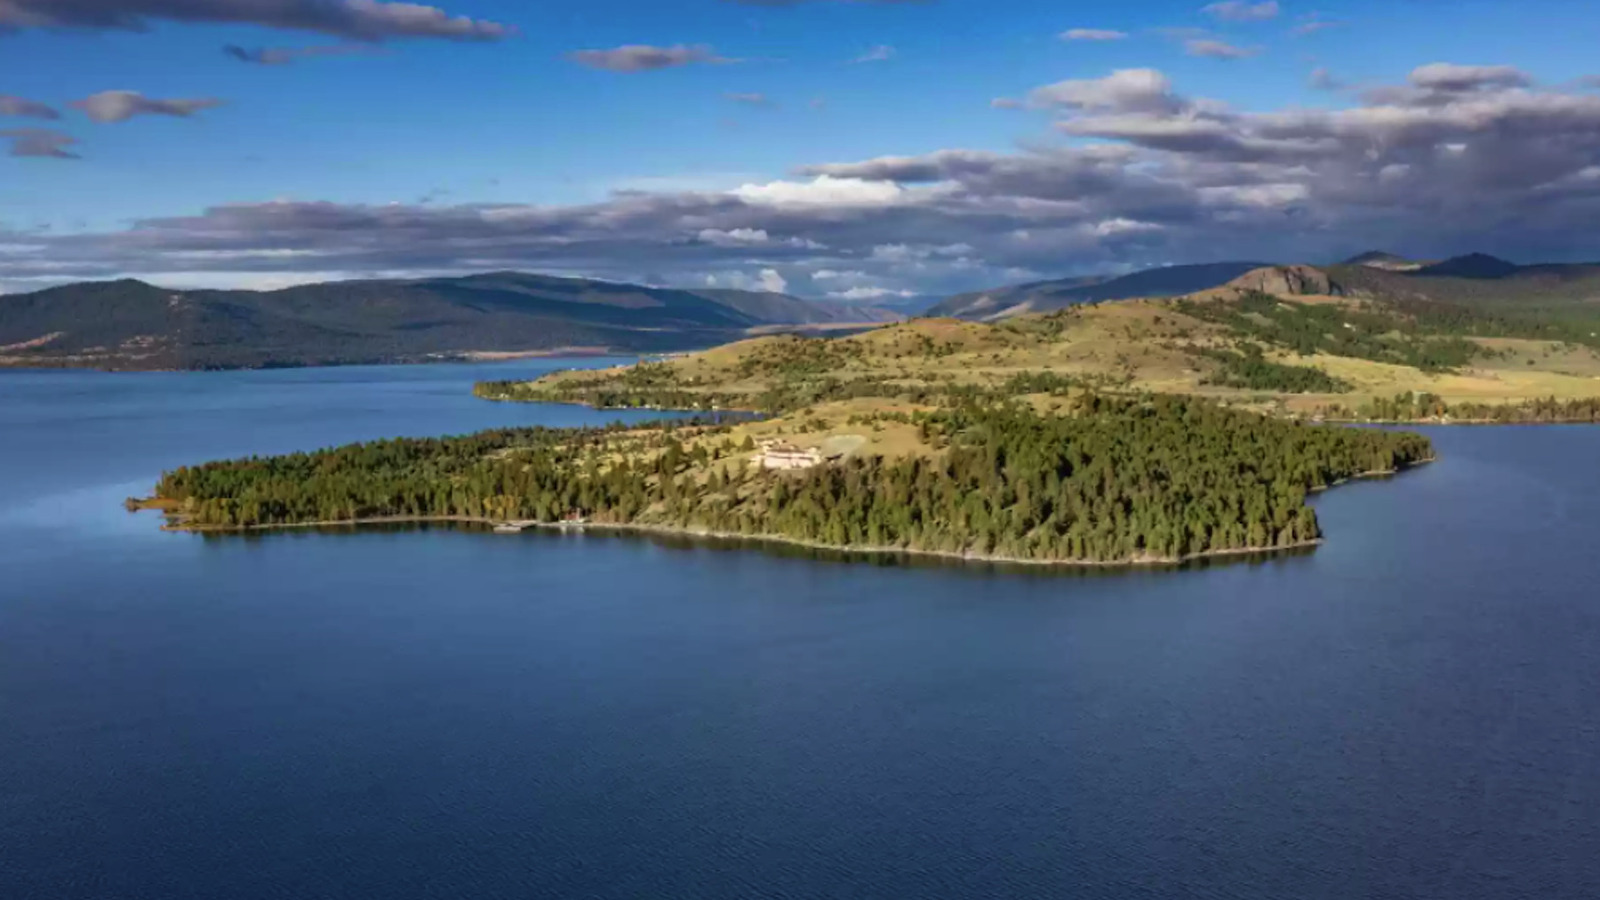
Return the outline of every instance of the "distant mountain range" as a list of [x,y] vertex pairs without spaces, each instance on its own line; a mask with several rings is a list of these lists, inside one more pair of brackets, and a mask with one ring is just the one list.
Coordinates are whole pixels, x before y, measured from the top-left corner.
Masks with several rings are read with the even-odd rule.
[[1433,262],[1409,261],[1410,268],[1349,262],[1322,268],[1340,293],[1380,298],[1398,302],[1417,301],[1462,305],[1505,314],[1554,315],[1563,316],[1600,314],[1600,263],[1575,263],[1520,265],[1479,252]]
[[72,284],[25,294],[0,296],[0,365],[159,369],[223,368],[409,361],[456,357],[476,352],[506,353],[573,348],[634,352],[686,349],[726,342],[753,331],[899,319],[897,312],[871,305],[804,300],[783,294],[729,290],[682,290],[512,272],[497,272],[463,277],[329,282],[271,291],[169,289],[134,280]]
[[1137,297],[1182,296],[1224,287],[1265,291],[1269,293],[1355,295],[1402,301],[1427,301],[1533,313],[1592,306],[1600,314],[1600,264],[1556,264],[1520,265],[1485,254],[1474,253],[1438,261],[1412,260],[1389,252],[1371,251],[1329,266],[1283,265],[1255,262],[1233,262],[1153,268],[1115,277],[1091,276],[1030,283],[953,296],[930,308],[926,314],[977,320],[995,320],[1026,313],[1049,311],[1081,303]]
[[921,296],[872,304],[804,300],[784,294],[720,289],[673,289],[513,272],[446,278],[328,282],[272,291],[167,289],[136,280],[82,283],[0,298],[0,366],[61,366],[127,369],[191,369],[418,361],[579,348],[596,352],[652,352],[707,347],[759,332],[834,328],[921,315],[988,320],[1106,300],[1189,295],[1226,286],[1272,293],[1368,296],[1397,302],[1463,304],[1505,315],[1600,317],[1600,264],[1519,265],[1480,253],[1427,262],[1376,250],[1330,266],[1284,265],[1244,261],[1159,267],[1122,275],[1063,278],[964,294],[936,301]]

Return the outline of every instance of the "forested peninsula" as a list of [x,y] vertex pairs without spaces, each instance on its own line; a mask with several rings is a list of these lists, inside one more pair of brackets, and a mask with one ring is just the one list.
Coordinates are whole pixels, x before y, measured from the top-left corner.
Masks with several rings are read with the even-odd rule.
[[896,456],[850,453],[793,471],[764,468],[750,425],[696,421],[579,430],[507,429],[454,438],[386,440],[308,453],[205,464],[166,473],[156,488],[156,500],[186,529],[227,529],[400,519],[562,522],[779,540],[844,550],[936,553],[965,558],[1086,564],[1174,562],[1210,554],[1308,546],[1322,536],[1306,494],[1348,478],[1389,473],[1431,458],[1429,441],[1413,434],[1304,425],[1181,397],[1116,398],[1081,392],[1050,414],[1020,402],[962,403],[952,408],[857,415],[850,426],[882,435],[893,429],[922,449]]

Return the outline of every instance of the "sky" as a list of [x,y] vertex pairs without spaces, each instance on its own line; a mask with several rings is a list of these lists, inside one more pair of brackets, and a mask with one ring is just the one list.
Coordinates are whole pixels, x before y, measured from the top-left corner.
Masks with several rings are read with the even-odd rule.
[[1009,0],[439,0],[441,7],[373,0],[0,0],[0,293],[77,280],[134,276],[178,287],[276,287],[305,281],[517,269],[671,285],[757,288],[858,302],[954,292],[1051,277],[1225,259],[1326,262],[1375,248],[1428,258],[1482,250],[1525,262],[1600,259],[1600,64],[1600,6],[1575,0],[1342,2],[1158,0],[1046,4]]

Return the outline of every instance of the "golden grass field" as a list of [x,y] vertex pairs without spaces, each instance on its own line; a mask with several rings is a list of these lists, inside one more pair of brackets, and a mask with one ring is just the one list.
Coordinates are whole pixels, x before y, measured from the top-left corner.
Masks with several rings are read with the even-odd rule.
[[[1173,300],[1147,299],[1084,305],[1051,314],[1021,316],[992,323],[937,318],[915,319],[832,339],[779,335],[757,337],[666,360],[684,389],[755,396],[775,383],[775,362],[822,354],[823,363],[811,377],[845,380],[871,376],[910,386],[943,385],[996,386],[1019,374],[1047,372],[1096,380],[1107,389],[1202,395],[1227,403],[1282,414],[1312,415],[1333,403],[1355,409],[1365,400],[1415,392],[1431,393],[1450,403],[1509,404],[1543,398],[1570,399],[1600,397],[1600,354],[1587,347],[1509,338],[1476,339],[1499,354],[1451,372],[1428,373],[1412,367],[1324,354],[1304,356],[1269,349],[1267,360],[1319,369],[1352,385],[1353,391],[1334,394],[1296,394],[1243,390],[1205,383],[1218,365],[1195,351],[1230,346],[1235,337],[1226,327],[1185,315]],[[821,404],[779,417],[737,426],[734,438],[782,438],[805,448],[848,434],[866,438],[856,453],[892,456],[929,452],[911,425],[882,421],[881,414],[914,411],[916,405],[879,397]],[[1363,301],[1337,297],[1297,296],[1280,300],[1286,304],[1362,306]],[[558,385],[567,378],[594,378],[595,371],[548,375],[540,384]],[[1194,296],[1197,303],[1231,296],[1221,289]],[[1045,394],[1030,398],[1043,407],[1059,402]]]

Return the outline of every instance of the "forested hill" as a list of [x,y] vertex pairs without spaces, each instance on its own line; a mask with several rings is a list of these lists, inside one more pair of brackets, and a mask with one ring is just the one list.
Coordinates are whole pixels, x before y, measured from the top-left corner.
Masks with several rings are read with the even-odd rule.
[[894,313],[866,305],[809,301],[781,294],[728,290],[683,290],[512,272],[449,278],[326,282],[271,291],[167,289],[132,279],[67,285],[31,293],[0,296],[0,365],[159,369],[218,368],[426,360],[475,352],[517,352],[576,347],[638,352],[702,347],[736,339],[751,329],[894,319]]

